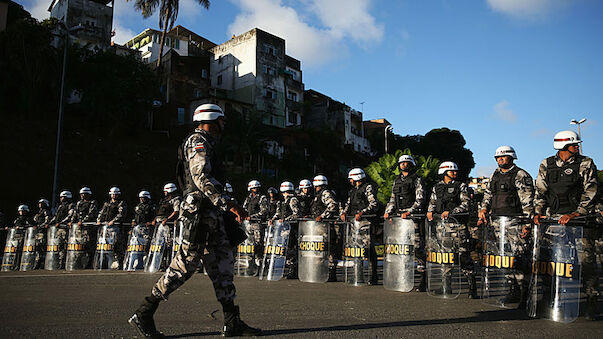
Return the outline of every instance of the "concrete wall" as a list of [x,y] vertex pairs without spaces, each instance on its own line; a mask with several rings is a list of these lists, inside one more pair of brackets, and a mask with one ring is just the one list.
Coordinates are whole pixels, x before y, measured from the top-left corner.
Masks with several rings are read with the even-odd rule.
[[71,28],[80,25],[84,28],[71,35],[72,40],[82,45],[89,45],[104,49],[108,48],[110,45],[112,26],[113,8],[104,4],[87,0],[59,0],[54,5],[51,11],[51,16],[65,22],[67,27]]

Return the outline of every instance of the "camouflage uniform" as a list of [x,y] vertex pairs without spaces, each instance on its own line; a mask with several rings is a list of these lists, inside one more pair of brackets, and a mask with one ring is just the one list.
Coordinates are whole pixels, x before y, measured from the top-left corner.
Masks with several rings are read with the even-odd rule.
[[114,260],[118,263],[122,263],[123,261],[127,243],[127,231],[128,225],[125,224],[126,219],[127,205],[125,201],[120,198],[119,200],[113,201],[112,200],[105,202],[97,218],[97,224],[101,224],[101,227],[97,227],[97,233],[103,225],[109,222],[113,222],[113,225],[119,227],[117,237],[114,246]]
[[[273,215],[275,211],[271,214],[270,213],[269,202],[267,196],[250,192],[248,196],[245,200],[242,207],[246,210],[250,219],[252,219],[249,225],[248,231],[254,233],[254,237],[259,241],[254,247],[255,257],[258,258],[262,257],[264,249],[264,241],[266,224],[262,223],[270,216]],[[259,265],[259,258],[257,262]]]
[[[587,215],[593,213],[597,202],[598,186],[597,168],[591,158],[577,154],[564,161],[557,154],[542,161],[540,165],[538,177],[536,181],[535,214],[548,216],[552,218],[558,218],[563,215],[576,212],[581,215]],[[587,297],[592,297],[596,298],[599,294],[598,289],[598,268],[596,264],[596,255],[595,242],[597,230],[592,228],[584,228],[584,237],[580,239],[582,248],[579,254],[579,259],[582,266],[582,273],[583,283]]]
[[[468,194],[467,185],[461,182],[453,181],[447,184],[442,179],[433,187],[427,211],[440,214],[445,211],[449,211],[451,215],[467,213],[468,211],[470,199]],[[455,224],[449,223],[451,228],[445,230],[447,235],[451,237],[455,243],[459,248],[460,262],[463,272],[469,276],[475,276],[475,262],[471,259],[470,236],[467,227],[463,221],[467,217],[456,217],[459,223]]]
[[311,214],[311,208],[312,202],[314,198],[312,194],[310,192],[306,194],[302,192],[298,195],[298,199],[300,203],[300,213],[301,217],[309,217]]
[[[492,217],[503,216],[511,217],[516,216],[524,216],[530,218],[534,215],[534,186],[532,177],[524,170],[514,165],[504,173],[501,168],[497,168],[491,177],[484,194],[480,209],[491,213]],[[517,271],[511,279],[527,284],[531,266],[531,237],[521,237],[523,227],[529,229],[530,222],[512,226],[505,230],[506,243],[510,245],[510,249],[517,261]],[[488,226],[488,243],[492,245],[499,244],[500,232],[500,226],[497,218],[492,218]]]
[[[385,209],[385,214],[399,216],[407,212],[412,214],[424,211],[426,197],[425,196],[425,185],[423,179],[415,173],[404,176],[402,173],[395,178],[392,188],[392,193],[389,201]],[[417,262],[417,269],[420,273],[425,271],[425,261],[426,257],[425,246],[425,235],[422,229],[424,225],[423,220],[414,220],[415,230],[414,246],[415,250],[415,258]]]
[[[94,222],[98,215],[98,206],[96,200],[79,200],[75,205],[73,210],[71,212],[71,223],[79,223],[77,222],[87,223]],[[82,239],[85,244],[85,251],[88,257],[84,262],[87,262],[86,268],[92,268],[92,261],[96,248],[96,243],[97,237],[96,226],[90,225],[82,225]]]
[[287,255],[286,263],[289,268],[289,278],[296,278],[298,253],[298,223],[297,219],[301,217],[300,212],[301,212],[299,199],[293,195],[288,195],[278,206],[276,213],[272,216],[271,220],[281,219],[290,223],[290,231],[287,250]]
[[[326,188],[322,187],[319,191],[315,193],[311,208],[312,216],[314,218],[321,217],[324,219],[336,218],[339,210],[339,205],[335,198],[334,192]],[[330,224],[329,255],[329,266],[331,270],[336,270],[337,261],[341,259],[342,251],[342,240],[340,226],[339,224],[331,223]]]
[[57,208],[55,216],[49,222],[50,226],[54,226],[58,224],[56,233],[55,235],[58,240],[59,247],[58,252],[58,258],[60,265],[59,267],[63,268],[65,257],[66,246],[67,240],[67,225],[69,222],[71,216],[70,212],[74,209],[75,205],[70,199],[61,202]]
[[48,225],[52,218],[52,212],[47,208],[42,208],[33,218],[34,223],[37,227],[35,238],[36,240],[36,251],[35,268],[43,268],[45,256],[46,244],[46,232]]
[[222,185],[214,176],[221,173],[220,163],[215,154],[216,140],[204,130],[197,129],[185,141],[179,152],[179,163],[178,174],[185,196],[180,213],[180,218],[184,225],[184,235],[182,243],[176,255],[165,273],[153,288],[152,293],[156,298],[167,299],[169,295],[187,281],[197,269],[202,258],[206,270],[213,284],[217,299],[223,305],[232,305],[236,291],[233,282],[233,267],[234,263],[233,246],[229,241],[226,231],[223,214],[227,210],[228,196],[223,193]]

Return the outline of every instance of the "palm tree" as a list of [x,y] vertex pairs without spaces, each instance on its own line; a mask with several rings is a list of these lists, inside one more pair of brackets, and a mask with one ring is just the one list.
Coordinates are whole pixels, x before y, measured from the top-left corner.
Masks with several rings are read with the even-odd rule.
[[[162,31],[160,42],[160,49],[156,67],[160,67],[161,63],[166,32],[172,29],[177,18],[179,9],[179,0],[135,0],[135,9],[140,10],[144,18],[147,18],[153,15],[157,7],[160,6],[159,21],[159,26]],[[198,3],[206,9],[209,9],[210,4],[210,0],[197,0]]]

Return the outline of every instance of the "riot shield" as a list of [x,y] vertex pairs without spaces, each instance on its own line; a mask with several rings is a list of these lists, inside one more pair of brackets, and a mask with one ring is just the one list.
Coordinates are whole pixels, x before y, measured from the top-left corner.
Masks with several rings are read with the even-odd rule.
[[179,219],[174,223],[172,250],[172,253],[169,262],[174,258],[179,250],[182,243],[183,238],[184,226],[183,222]]
[[161,267],[164,255],[167,250],[170,231],[170,227],[173,227],[173,223],[166,223],[164,226],[159,223],[155,228],[148,255],[147,254],[145,265],[145,272],[153,273],[159,271]]
[[344,281],[348,284],[356,286],[367,284],[369,280],[368,273],[368,263],[370,248],[370,222],[366,220],[354,221],[345,223],[344,240],[344,251],[343,255],[344,263]]
[[21,261],[19,271],[27,271],[35,269],[36,259],[36,240],[37,228],[32,226],[33,227],[28,227],[25,231],[25,235],[23,241],[23,246],[22,250]]
[[70,226],[69,230],[65,268],[68,271],[86,268],[90,259],[89,255],[86,251],[86,246],[89,239],[88,233],[94,229],[94,223],[84,223],[81,225],[74,223]]
[[236,254],[234,267],[236,275],[246,277],[255,276],[259,269],[255,261],[255,251],[261,239],[258,238],[261,225],[256,221],[252,221],[244,220],[241,226],[246,230],[247,238],[245,241],[238,245]]
[[328,280],[329,268],[329,224],[325,222],[317,222],[313,220],[300,220],[298,232],[298,277],[300,281],[314,283],[323,283]]
[[126,254],[124,261],[123,270],[126,271],[135,271],[144,269],[147,248],[149,243],[149,235],[150,231],[148,226],[144,225],[137,225],[132,229],[128,240]]
[[18,269],[19,265],[23,240],[24,235],[25,231],[21,229],[17,230],[16,228],[11,228],[8,230],[3,256],[2,260],[2,264],[1,271],[9,271]]
[[459,241],[458,230],[461,225],[457,220],[452,217],[446,219],[442,219],[438,216],[434,216],[433,220],[427,222],[426,235],[426,259],[428,287],[427,290],[429,295],[441,298],[456,298],[460,294],[461,284],[461,276],[459,250]]
[[119,232],[119,227],[114,224],[110,226],[106,223],[99,228],[98,233],[96,250],[93,263],[93,269],[98,270],[108,270],[112,268],[114,257],[115,246]]
[[65,254],[65,237],[64,239],[65,230],[64,229],[65,225],[53,225],[48,228],[47,235],[47,241],[45,261],[44,268],[47,270],[57,270],[61,269],[62,265],[62,259]]
[[264,257],[263,259],[259,277],[260,280],[277,281],[283,277],[286,263],[286,259],[288,240],[290,232],[290,226],[288,222],[274,221],[272,225],[268,225],[266,232],[265,241]]
[[486,226],[483,235],[483,255],[482,298],[485,303],[495,306],[509,308],[516,308],[520,300],[519,282],[517,277],[521,275],[520,266],[521,254],[519,242],[524,224],[520,219],[506,216],[491,217],[491,222]]
[[403,219],[399,217],[395,217],[390,220],[385,220],[384,227],[384,239],[385,245],[383,269],[383,282],[385,289],[403,292],[410,292],[414,286],[414,254],[415,222],[411,219]]
[[557,224],[541,224],[534,227],[533,232],[535,241],[534,245],[531,282],[527,308],[529,317],[543,317],[557,322],[570,323],[579,316],[581,264],[577,253],[582,250],[580,241],[576,241],[583,237],[583,230],[581,226],[564,226]]

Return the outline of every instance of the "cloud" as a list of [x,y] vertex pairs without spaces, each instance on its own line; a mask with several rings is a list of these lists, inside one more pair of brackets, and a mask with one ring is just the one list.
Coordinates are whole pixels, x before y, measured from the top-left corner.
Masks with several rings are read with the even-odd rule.
[[48,0],[33,0],[29,1],[23,3],[24,8],[32,15],[32,17],[40,21],[50,18],[50,12],[47,10],[51,2]]
[[509,107],[510,103],[508,101],[504,100],[495,104],[493,108],[495,113],[494,112],[494,117],[497,119],[513,123],[517,121],[517,116]]
[[480,166],[475,169],[475,176],[478,177],[490,177],[494,171],[497,167],[496,165],[491,165],[493,166]]
[[515,18],[524,19],[536,18],[545,16],[558,9],[564,7],[569,4],[570,0],[486,0],[492,10],[511,16]]
[[287,53],[303,61],[305,67],[315,67],[328,63],[349,53],[344,40],[349,39],[361,46],[366,47],[382,41],[384,33],[384,26],[375,24],[375,19],[368,12],[371,2],[367,0],[347,1],[335,0],[331,1],[307,0],[309,11],[306,13],[284,4],[282,0],[233,0],[241,10],[229,28],[229,34],[239,35],[256,27],[286,39]]
[[115,43],[123,45],[125,43],[131,39],[138,34],[132,30],[129,29],[123,26],[119,23],[118,22],[114,22],[113,29],[115,33],[115,34],[112,39]]

